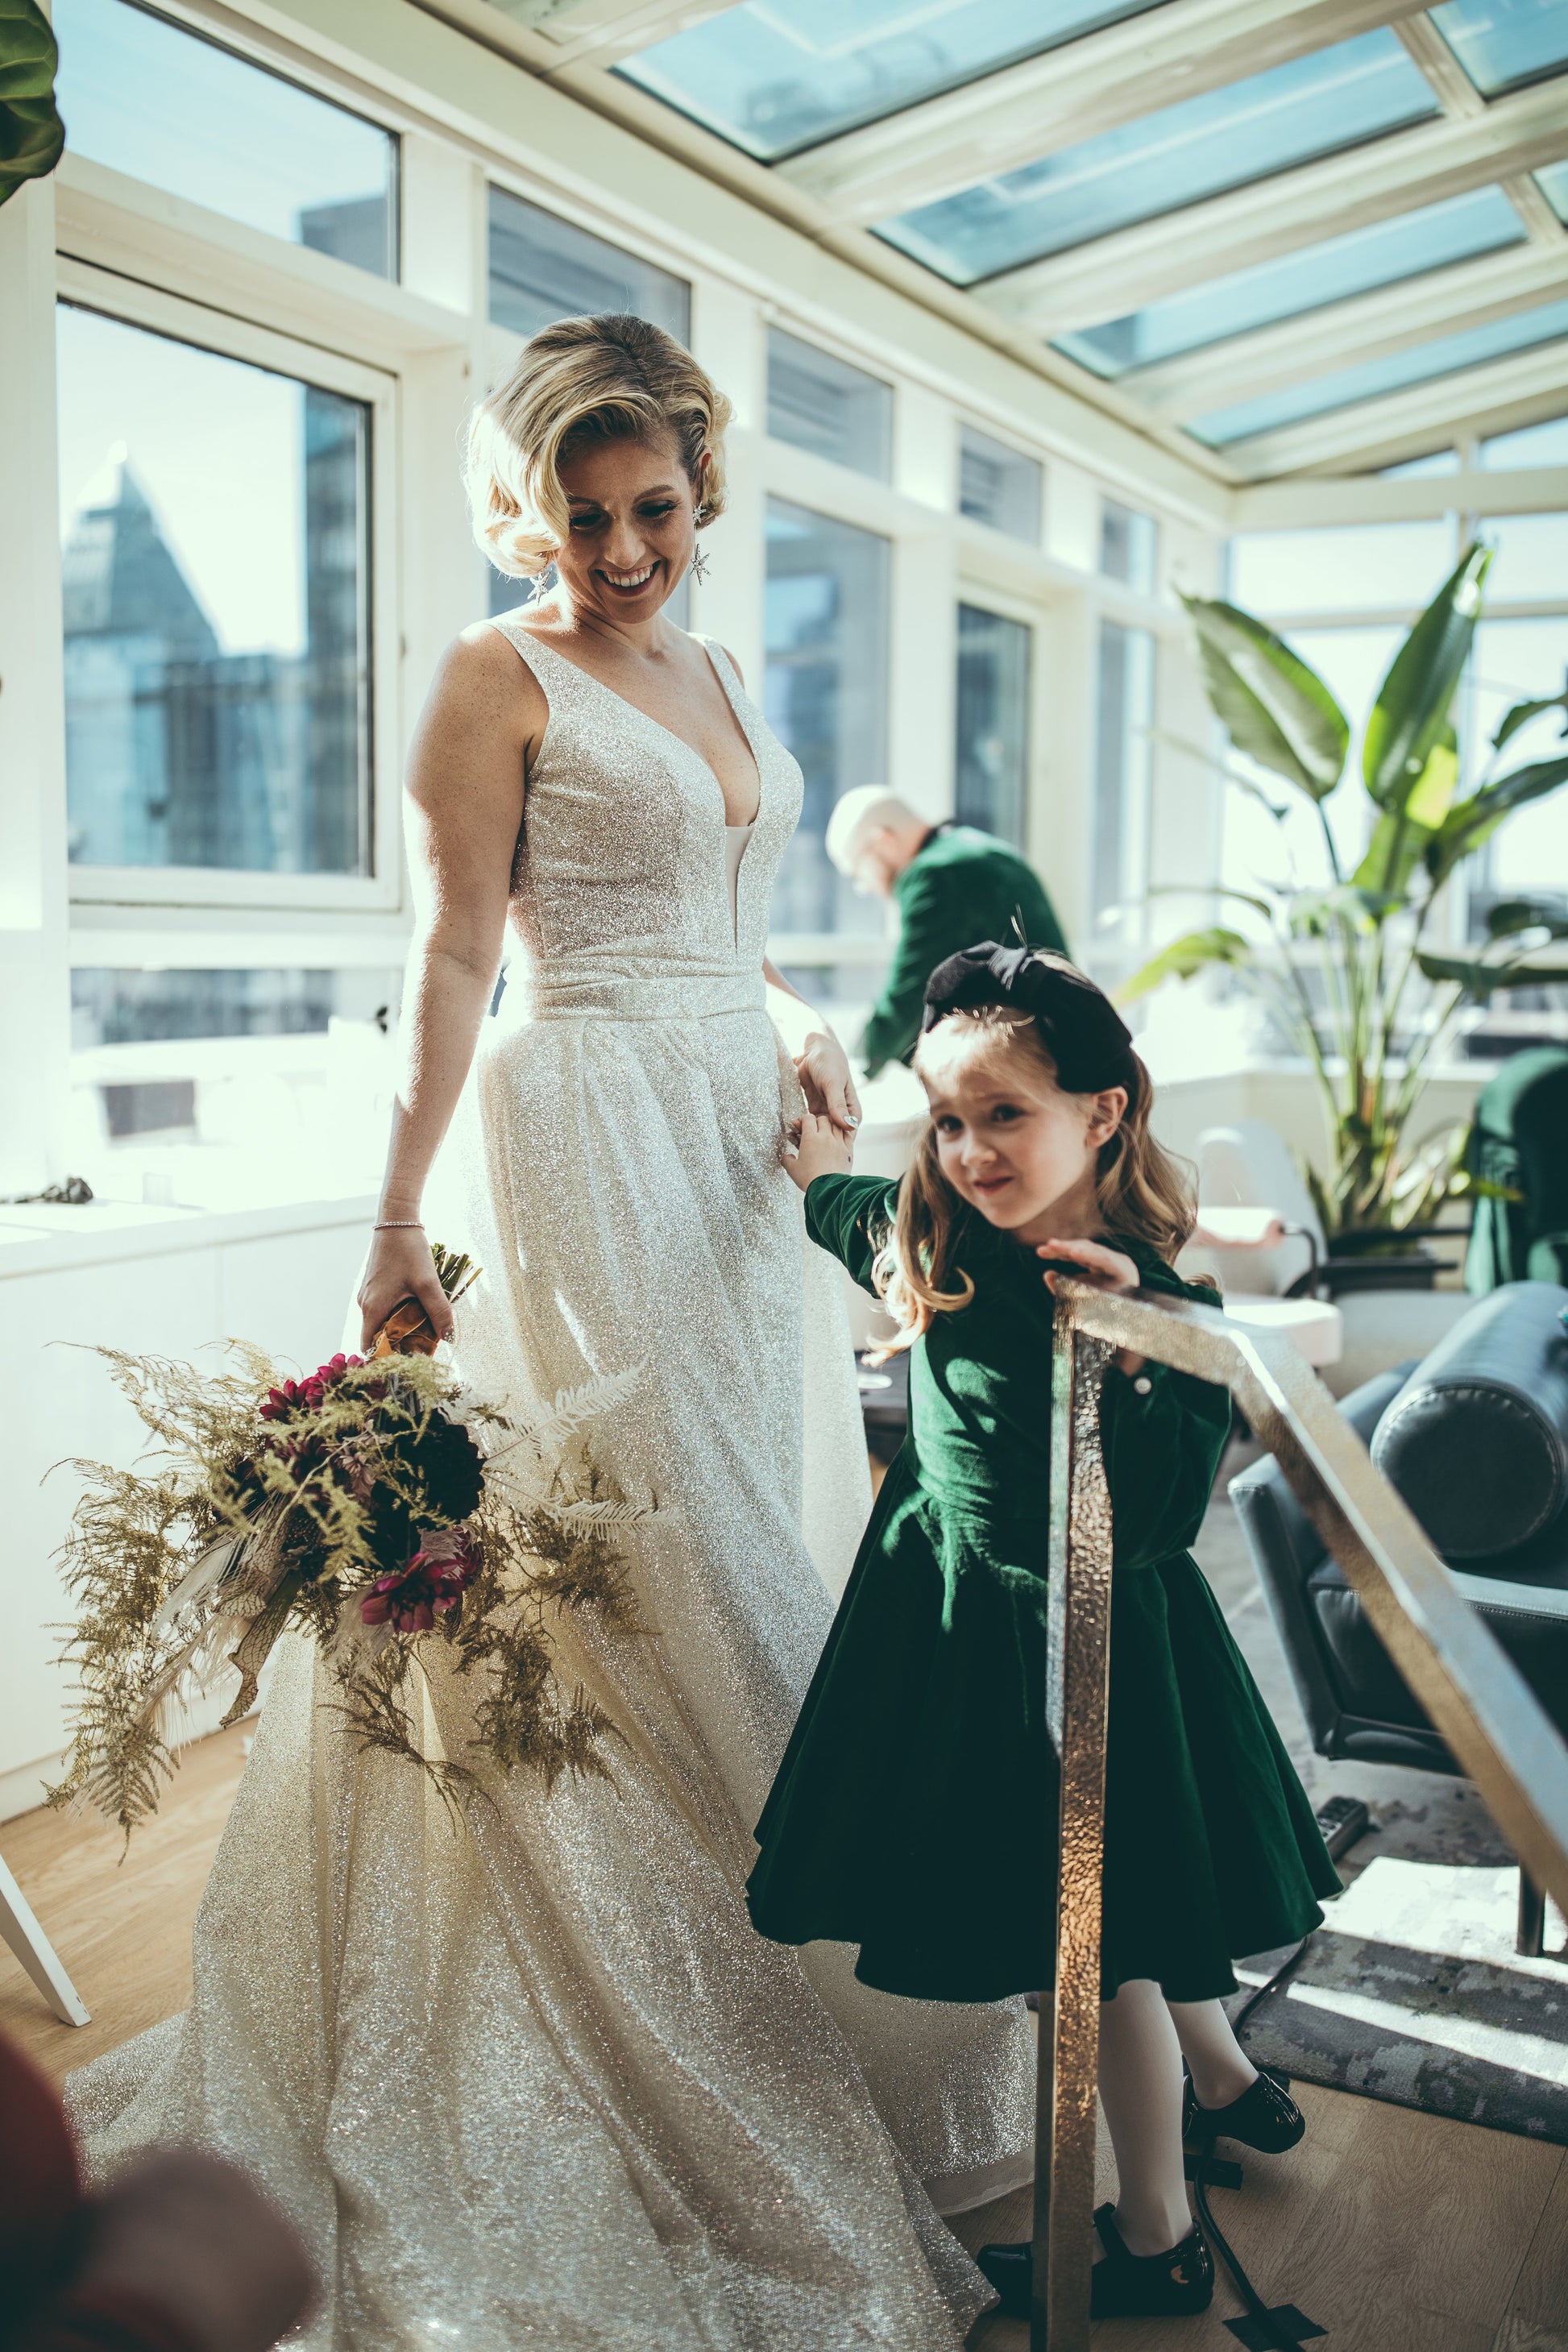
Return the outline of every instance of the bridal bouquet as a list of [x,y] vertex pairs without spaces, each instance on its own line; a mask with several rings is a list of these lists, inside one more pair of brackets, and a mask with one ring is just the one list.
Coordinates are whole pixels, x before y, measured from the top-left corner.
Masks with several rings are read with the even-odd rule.
[[[327,1660],[353,1738],[419,1765],[450,1806],[467,1802],[497,1778],[531,1769],[552,1787],[563,1771],[605,1774],[610,1717],[578,1688],[568,1696],[555,1670],[552,1622],[563,1609],[582,1612],[615,1635],[644,1633],[614,1533],[646,1512],[605,1490],[585,1441],[594,1420],[629,1391],[637,1373],[605,1376],[529,1416],[484,1402],[431,1360],[437,1342],[422,1307],[405,1301],[376,1337],[369,1360],[340,1353],[303,1381],[286,1380],[259,1350],[231,1341],[232,1370],[205,1376],[184,1362],[99,1350],[157,1444],[131,1472],[78,1461],[86,1487],[61,1557],[80,1612],[63,1649],[79,1677],[67,1774],[48,1801],[64,1805],[83,1794],[126,1832],[155,1809],[190,1702],[227,1663],[240,1677],[225,1725],[249,1711],[267,1655],[288,1628],[311,1634]],[[416,1679],[435,1645],[457,1672],[475,1677],[474,1738],[467,1755],[427,1754],[415,1722],[424,1706]],[[437,1247],[437,1271],[454,1301],[478,1270]]]

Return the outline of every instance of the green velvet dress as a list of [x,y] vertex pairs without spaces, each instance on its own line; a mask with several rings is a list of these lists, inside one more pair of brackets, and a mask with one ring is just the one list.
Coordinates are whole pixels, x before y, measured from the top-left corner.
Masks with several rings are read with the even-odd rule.
[[[910,1353],[910,1434],[885,1479],[851,1578],[757,1831],[761,1854],[748,1884],[752,1921],[763,1935],[792,1946],[820,1938],[858,1945],[860,1979],[893,1994],[984,2002],[1053,1982],[1057,1765],[1044,1717],[1052,1300],[1035,1254],[972,1217],[957,1254],[976,1291],[966,1309],[941,1315]],[[1100,1423],[1115,1526],[1102,1944],[1104,1990],[1148,1977],[1180,2001],[1234,1991],[1233,1958],[1297,1939],[1321,1920],[1317,1898],[1339,1889],[1307,1797],[1205,1580],[1186,1550],[1200,1527],[1230,1422],[1226,1391],[1150,1363],[1146,1396],[1113,1368],[1105,1375]],[[811,1183],[805,1204],[811,1234],[868,1287],[873,1256],[896,1209],[897,1188],[877,1179],[826,1175]],[[1199,1297],[1147,1250],[1123,1243],[1149,1289]]]

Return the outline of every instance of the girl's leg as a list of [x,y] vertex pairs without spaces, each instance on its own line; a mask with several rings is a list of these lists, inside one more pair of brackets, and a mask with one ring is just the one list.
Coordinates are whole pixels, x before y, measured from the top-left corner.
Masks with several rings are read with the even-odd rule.
[[1142,2258],[1162,2253],[1180,2243],[1192,2227],[1185,2186],[1182,2134],[1182,2053],[1170,2010],[1152,1979],[1124,1981],[1113,2000],[1100,2006],[1099,2090],[1116,2158],[1120,2188],[1115,2221],[1129,2252]]
[[1196,2002],[1171,2002],[1167,2004],[1181,2051],[1190,2071],[1198,2105],[1206,2109],[1219,2110],[1241,2096],[1258,2078],[1257,2070],[1239,2046],[1221,2000],[1213,1999]]

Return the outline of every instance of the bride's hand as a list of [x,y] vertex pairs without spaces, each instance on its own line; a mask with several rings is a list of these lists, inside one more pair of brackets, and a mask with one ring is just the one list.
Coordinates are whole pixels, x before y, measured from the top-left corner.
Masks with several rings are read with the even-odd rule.
[[806,1039],[802,1053],[795,1058],[795,1068],[810,1113],[828,1119],[847,1141],[860,1123],[861,1108],[844,1049],[836,1037],[826,1032],[813,1032]]
[[366,1349],[387,1318],[403,1300],[413,1297],[422,1306],[439,1339],[449,1340],[456,1330],[453,1311],[437,1277],[430,1246],[422,1227],[393,1227],[374,1233],[357,1302],[362,1311],[361,1348]]

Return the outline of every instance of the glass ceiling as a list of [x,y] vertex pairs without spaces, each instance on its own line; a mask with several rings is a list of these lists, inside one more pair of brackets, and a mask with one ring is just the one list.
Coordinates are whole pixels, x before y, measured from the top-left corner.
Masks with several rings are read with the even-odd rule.
[[[999,283],[1053,256],[1089,247],[1072,270],[1074,328],[1057,331],[1054,347],[1139,402],[1142,372],[1193,353],[1235,347],[1237,392],[1257,382],[1249,340],[1285,321],[1323,316],[1300,336],[1312,374],[1199,417],[1185,429],[1215,451],[1310,418],[1344,415],[1312,441],[1351,472],[1391,434],[1389,417],[1363,404],[1568,336],[1564,280],[1525,263],[1565,252],[1515,175],[1528,170],[1558,218],[1568,225],[1568,96],[1559,152],[1533,134],[1522,148],[1517,109],[1493,102],[1568,69],[1568,0],[1439,0],[1410,16],[1410,50],[1389,22],[1234,79],[1236,50],[1208,0],[737,0],[599,71],[607,103],[620,76],[765,165],[778,163],[970,85],[977,110],[933,108],[892,141],[852,140],[827,173],[799,176],[826,230],[875,236],[1020,325],[1034,314],[1041,339],[1052,333],[1055,271]],[[1310,163],[1326,219],[1366,219],[1360,148],[1411,142],[1408,209],[1305,246],[1291,173]],[[1483,101],[1467,125],[1487,145],[1474,187],[1431,203],[1432,172],[1416,167],[1454,102],[1453,58]],[[1091,134],[1040,154],[1064,130],[1057,110],[1041,109],[1037,145],[1030,146],[1036,75],[1012,70],[1067,44]],[[1244,188],[1246,198],[1194,218],[1210,275],[1202,284],[1168,291],[1170,236],[1142,226]],[[1474,295],[1444,275],[1484,256],[1500,257],[1500,301],[1525,271],[1536,307],[1479,325],[1460,324]],[[1383,312],[1376,293],[1418,277],[1431,279],[1428,340],[1373,357]],[[602,0],[494,0],[514,16],[595,15]],[[965,186],[978,130],[995,138],[994,175]],[[1092,315],[1096,241],[1110,237],[1102,318]],[[1106,28],[1155,16],[1167,72],[1153,74],[1149,31]],[[1495,409],[1509,407],[1515,373],[1500,366],[1487,379]],[[1418,430],[1436,441],[1447,427],[1429,399]],[[1401,202],[1398,164],[1382,173],[1384,203]],[[616,24],[648,20],[629,0],[615,0]],[[1247,258],[1269,241],[1284,249],[1264,264]],[[668,27],[687,12],[674,6],[649,12]],[[1169,439],[1164,410],[1148,424]]]
[[1056,338],[1056,348],[1102,375],[1110,378],[1397,281],[1522,241],[1525,232],[1520,216],[1500,187],[1482,188],[1272,259],[1156,300],[1131,314]]
[[1568,10],[1560,0],[1447,0],[1429,12],[1434,22],[1478,89],[1489,98],[1561,70],[1568,61]]
[[879,234],[953,283],[967,287],[984,278],[1433,116],[1439,110],[1434,91],[1391,30],[1381,28],[1152,113],[1005,174],[879,225]]
[[616,70],[763,162],[777,162],[819,142],[1153,7],[1160,0],[747,0],[624,61]]
[[1217,447],[1508,354],[1523,351],[1568,335],[1568,299],[1324,373],[1188,422],[1187,430],[1208,446]]

